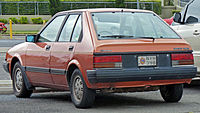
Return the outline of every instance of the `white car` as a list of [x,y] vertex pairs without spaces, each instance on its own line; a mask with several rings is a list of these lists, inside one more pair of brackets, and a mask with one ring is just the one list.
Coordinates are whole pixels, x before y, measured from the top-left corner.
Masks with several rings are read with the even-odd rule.
[[171,27],[183,38],[192,46],[194,57],[195,62],[195,66],[197,66],[198,70],[199,73],[200,71],[200,0],[191,0],[188,3],[180,13],[176,13],[174,16],[174,23],[172,23]]

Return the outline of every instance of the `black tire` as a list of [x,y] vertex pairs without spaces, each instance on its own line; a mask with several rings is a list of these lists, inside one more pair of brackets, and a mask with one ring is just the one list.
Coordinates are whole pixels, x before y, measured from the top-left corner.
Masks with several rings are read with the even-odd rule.
[[172,85],[160,86],[160,91],[161,95],[166,102],[179,102],[181,100],[183,92],[183,84],[176,84]]
[[25,85],[24,78],[25,75],[24,75],[22,71],[23,71],[20,63],[18,62],[16,62],[14,66],[12,74],[13,78],[12,83],[13,81],[13,90],[16,97],[23,98],[29,98],[31,95],[33,91],[34,90],[28,90]]
[[88,108],[92,106],[95,100],[95,90],[89,89],[86,85],[83,78],[82,79],[82,75],[79,69],[75,69],[73,73],[72,74],[71,81],[70,79],[70,84],[71,98],[74,105],[78,108]]

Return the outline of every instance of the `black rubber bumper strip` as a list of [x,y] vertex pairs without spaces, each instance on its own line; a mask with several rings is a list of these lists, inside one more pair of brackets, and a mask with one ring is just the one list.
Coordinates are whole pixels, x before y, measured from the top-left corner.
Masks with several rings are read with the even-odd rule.
[[185,66],[183,67],[166,67],[150,69],[141,69],[137,68],[123,69],[101,69],[91,70],[87,70],[87,74],[89,82],[92,83],[100,83],[113,82],[117,82],[136,81],[142,81],[159,80],[182,79],[186,79],[193,78],[196,76],[197,72],[197,68],[192,66]]

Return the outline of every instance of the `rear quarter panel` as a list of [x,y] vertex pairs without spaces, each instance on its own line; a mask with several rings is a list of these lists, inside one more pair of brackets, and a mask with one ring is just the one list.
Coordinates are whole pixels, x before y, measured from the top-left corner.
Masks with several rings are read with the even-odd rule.
[[88,81],[87,77],[86,70],[90,70],[93,69],[93,52],[94,50],[93,43],[90,30],[88,23],[88,19],[86,13],[83,12],[83,18],[82,22],[83,26],[83,37],[81,42],[77,43],[75,48],[73,60],[72,60],[71,64],[74,64],[78,66],[83,75],[83,77],[88,87],[91,88],[91,84]]

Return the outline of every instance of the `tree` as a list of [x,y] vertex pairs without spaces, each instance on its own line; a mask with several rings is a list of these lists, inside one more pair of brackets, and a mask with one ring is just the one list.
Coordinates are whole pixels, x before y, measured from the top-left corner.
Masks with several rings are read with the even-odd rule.
[[61,5],[60,0],[49,0],[49,9],[50,13],[52,16],[56,14],[56,13],[61,11]]
[[124,0],[115,0],[116,7],[119,8],[124,8],[125,7]]

